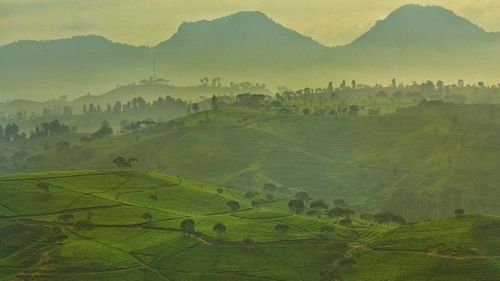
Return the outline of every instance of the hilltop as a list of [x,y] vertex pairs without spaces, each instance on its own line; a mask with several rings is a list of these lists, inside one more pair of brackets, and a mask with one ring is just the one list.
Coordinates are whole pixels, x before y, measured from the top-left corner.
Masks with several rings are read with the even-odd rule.
[[[252,205],[239,188],[223,188],[163,174],[150,174],[120,170],[87,171],[29,174],[0,177],[0,278],[8,280],[22,280],[28,278],[39,280],[235,280],[319,280],[327,274],[341,274],[344,280],[465,280],[494,280],[500,272],[498,265],[500,221],[497,217],[466,216],[399,226],[392,223],[381,224],[352,215],[350,224],[339,225],[339,219],[295,214],[288,210],[286,196],[277,192],[262,190],[256,199],[268,194],[276,195],[274,200],[264,199],[261,206]],[[194,221],[195,232],[187,232],[180,227],[181,222],[189,219]],[[225,204],[229,201],[239,201],[239,210],[232,210]],[[226,227],[224,232],[215,232],[212,227],[220,222]],[[340,256],[343,265],[334,269],[331,262]],[[287,231],[275,230],[277,225],[288,225]]]

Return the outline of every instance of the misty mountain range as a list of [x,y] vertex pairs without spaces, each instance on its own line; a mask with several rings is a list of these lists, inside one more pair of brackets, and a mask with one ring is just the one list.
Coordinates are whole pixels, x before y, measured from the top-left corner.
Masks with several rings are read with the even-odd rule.
[[388,82],[394,77],[406,82],[439,79],[452,82],[462,78],[472,83],[479,81],[494,83],[500,82],[500,58],[496,55],[500,49],[500,33],[489,32],[446,9],[434,6],[407,5],[396,10],[383,20],[379,21],[369,30],[351,43],[343,46],[328,47],[281,25],[261,12],[241,12],[211,21],[206,20],[190,23],[183,23],[171,38],[153,47],[137,46],[115,43],[102,37],[93,35],[46,41],[19,41],[0,47],[0,96],[4,99],[26,98],[43,99],[65,95],[76,97],[89,93],[96,94],[113,88],[118,84],[125,84],[141,80],[153,75],[153,60],[156,66],[157,76],[170,80],[176,84],[195,84],[203,77],[221,77],[223,83],[247,81],[264,82],[271,86],[285,85],[289,87],[325,86],[330,80],[337,84],[344,79],[349,80],[354,79],[362,83]]

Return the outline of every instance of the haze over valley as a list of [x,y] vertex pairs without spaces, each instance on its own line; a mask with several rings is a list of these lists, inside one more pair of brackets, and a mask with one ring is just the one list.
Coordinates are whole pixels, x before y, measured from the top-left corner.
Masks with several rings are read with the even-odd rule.
[[[129,1],[0,0],[0,25],[10,27],[0,31],[0,42],[30,34],[47,40],[20,40],[0,46],[0,280],[22,281],[213,281],[500,281],[500,57],[500,33],[491,32],[446,8],[422,5],[436,0],[422,0],[410,5],[406,0],[382,1],[305,0]],[[447,4],[494,28],[497,1],[444,0]],[[168,31],[182,14],[188,19],[169,35],[143,47],[124,43],[149,41],[160,27]],[[362,34],[355,33],[383,9],[384,15]],[[328,47],[324,41],[354,38],[347,43]],[[223,13],[244,7],[253,8],[219,17]],[[288,24],[306,34],[318,34],[314,39],[288,28]],[[347,23],[360,24],[342,35]],[[158,14],[169,24],[159,27]],[[387,8],[405,4],[386,15]],[[68,31],[75,31],[75,36],[67,38]],[[107,39],[121,37],[122,43]],[[201,13],[210,20],[198,20]],[[272,18],[284,19],[286,26]]]

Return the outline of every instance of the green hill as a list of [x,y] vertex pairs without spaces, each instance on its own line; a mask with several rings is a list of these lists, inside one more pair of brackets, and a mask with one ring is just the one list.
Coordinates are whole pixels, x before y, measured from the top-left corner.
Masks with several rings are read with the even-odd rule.
[[[445,217],[452,214],[455,209],[464,208],[470,213],[498,214],[500,210],[498,193],[495,185],[500,179],[495,170],[497,166],[500,126],[497,105],[458,105],[430,103],[388,114],[377,116],[356,116],[318,117],[295,114],[283,116],[271,111],[238,108],[201,112],[145,130],[95,141],[89,144],[77,144],[69,151],[62,153],[51,151],[42,154],[44,160],[36,167],[44,167],[44,170],[109,168],[113,159],[119,156],[140,158],[136,166],[142,170],[164,172],[224,186],[239,186],[250,191],[270,182],[297,191],[305,190],[318,197],[328,200],[343,198],[358,209],[365,211],[390,210],[410,220],[425,218]],[[37,170],[32,164],[26,163],[27,170]]]
[[[344,261],[352,256],[354,262],[339,268],[344,280],[452,280],[496,280],[500,269],[497,237],[500,232],[500,219],[493,217],[472,216],[425,222],[398,227],[392,224],[384,225],[360,219],[357,214],[352,219],[353,225],[345,227],[338,224],[338,219],[294,214],[287,210],[287,197],[276,193],[274,199],[253,207],[240,189],[218,187],[162,174],[148,174],[130,171],[104,170],[16,175],[0,177],[0,280],[262,280],[320,280],[320,272],[333,266],[331,262],[341,245],[347,246]],[[180,221],[191,218],[195,223],[196,232],[186,234],[180,227]],[[232,212],[225,203],[232,200],[240,202],[240,209]],[[224,224],[227,231],[219,234],[212,229],[217,222]],[[274,229],[277,224],[288,225],[288,232],[279,232]],[[320,231],[325,224],[334,228],[328,232]]]

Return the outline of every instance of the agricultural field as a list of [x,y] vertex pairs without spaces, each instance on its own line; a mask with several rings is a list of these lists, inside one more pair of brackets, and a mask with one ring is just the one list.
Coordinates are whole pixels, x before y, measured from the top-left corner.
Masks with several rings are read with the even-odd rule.
[[455,209],[464,208],[470,214],[482,213],[494,215],[500,213],[500,198],[495,186],[500,179],[496,172],[500,136],[499,109],[497,105],[462,105],[431,102],[377,116],[307,116],[297,113],[284,115],[275,110],[255,109],[239,106],[214,111],[207,110],[131,133],[115,135],[87,143],[73,142],[70,149],[63,151],[53,149],[39,153],[37,165],[26,161],[22,170],[34,172],[58,170],[105,169],[114,167],[112,160],[120,156],[139,159],[133,166],[143,171],[167,173],[226,187],[237,186],[245,190],[255,190],[268,183],[286,187],[292,192],[305,191],[325,200],[345,199],[360,212],[392,211],[410,220],[449,217]]
[[[325,211],[316,215],[296,214],[288,209],[287,204],[292,197],[273,191],[261,191],[254,199],[269,194],[275,195],[273,200],[261,200],[259,205],[252,204],[245,191],[236,187],[225,188],[164,174],[119,170],[91,170],[87,171],[27,174],[0,177],[0,279],[5,280],[268,280],[322,280],[342,247],[346,264],[338,269],[344,280],[452,280],[495,280],[500,274],[498,239],[500,235],[500,219],[496,217],[478,216],[466,216],[411,224],[377,223],[354,214],[350,218],[351,224],[340,224],[339,219],[327,216]],[[195,223],[192,230],[182,227],[182,221],[191,220]],[[238,201],[238,209],[227,205],[229,201]],[[215,231],[214,226],[221,223],[225,231]],[[287,225],[285,232],[277,230],[276,225]]]

